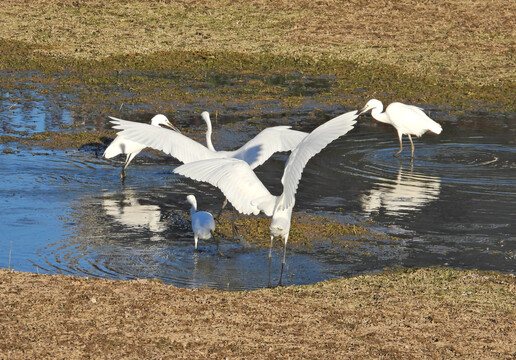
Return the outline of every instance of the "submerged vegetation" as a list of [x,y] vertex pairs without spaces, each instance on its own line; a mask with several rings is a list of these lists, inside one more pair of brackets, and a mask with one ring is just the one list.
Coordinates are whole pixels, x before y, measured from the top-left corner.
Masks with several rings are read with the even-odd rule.
[[[349,238],[355,239],[360,238],[384,237],[385,235],[374,233],[362,226],[351,224],[345,224],[338,220],[320,216],[315,216],[304,213],[294,212],[292,219],[288,242],[292,245],[297,246],[313,246],[314,241],[326,240],[342,242]],[[249,216],[233,213],[229,211],[223,211],[217,219],[217,232],[220,236],[230,238],[234,236],[233,231],[233,223],[239,236],[241,237],[248,243],[260,246],[269,246],[270,236],[270,218],[263,216]]]

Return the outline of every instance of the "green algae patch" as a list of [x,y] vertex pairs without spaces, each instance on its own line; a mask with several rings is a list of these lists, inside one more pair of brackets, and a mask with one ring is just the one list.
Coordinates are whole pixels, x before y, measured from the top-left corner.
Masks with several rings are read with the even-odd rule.
[[[385,238],[385,235],[373,233],[365,227],[353,224],[342,223],[335,219],[319,216],[314,216],[301,212],[294,212],[292,218],[288,242],[294,246],[312,247],[315,241],[331,241],[342,245],[345,241],[353,241],[350,239],[356,239]],[[259,246],[269,246],[270,240],[270,231],[269,229],[271,218],[263,216],[250,216],[238,214],[230,211],[223,211],[216,220],[217,228],[217,233],[222,237],[229,238],[241,236],[248,243]],[[233,223],[235,226],[237,234],[233,233]]]

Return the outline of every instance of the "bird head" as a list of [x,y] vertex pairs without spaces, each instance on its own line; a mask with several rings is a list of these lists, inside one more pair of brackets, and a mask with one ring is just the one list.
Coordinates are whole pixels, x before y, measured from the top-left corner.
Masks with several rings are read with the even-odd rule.
[[196,199],[194,195],[187,195],[186,200],[186,202],[193,206],[193,207],[197,208],[197,203]]
[[370,110],[377,108],[380,110],[380,113],[383,109],[383,105],[381,102],[381,101],[374,99],[370,99],[366,104],[360,111],[358,114],[359,115]]
[[161,114],[158,114],[153,117],[151,121],[151,124],[155,126],[165,126],[179,133],[181,133],[179,129],[172,124],[165,115]]

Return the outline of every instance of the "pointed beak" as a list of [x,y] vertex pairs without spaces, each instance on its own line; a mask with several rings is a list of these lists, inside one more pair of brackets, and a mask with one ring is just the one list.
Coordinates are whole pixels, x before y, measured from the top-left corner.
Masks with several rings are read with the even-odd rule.
[[359,111],[358,115],[360,115],[367,111],[368,110],[370,109],[366,106],[365,106]]
[[175,131],[179,133],[181,133],[181,131],[171,123],[169,122],[171,121],[166,121],[168,122],[164,125]]

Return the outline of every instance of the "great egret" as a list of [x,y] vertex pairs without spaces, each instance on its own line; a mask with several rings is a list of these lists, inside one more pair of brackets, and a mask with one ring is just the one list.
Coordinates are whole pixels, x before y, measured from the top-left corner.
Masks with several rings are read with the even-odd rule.
[[280,278],[278,285],[281,285],[286,255],[286,248],[290,229],[292,212],[295,202],[295,195],[303,170],[310,158],[317,154],[331,142],[351,130],[358,116],[356,111],[352,111],[332,119],[316,128],[301,141],[292,151],[287,161],[281,181],[283,185],[283,193],[279,196],[273,196],[257,177],[249,164],[237,158],[221,158],[194,162],[177,167],[174,172],[195,180],[207,182],[219,188],[238,211],[244,214],[257,214],[261,211],[272,218],[270,226],[271,238],[269,253],[269,287],[271,282],[271,274],[270,270],[272,253],[272,244],[275,236],[281,236],[284,242],[283,257]]
[[411,157],[414,158],[414,145],[412,141],[411,134],[419,137],[428,131],[438,134],[442,132],[442,127],[436,122],[426,115],[421,108],[411,105],[396,102],[389,104],[383,113],[383,105],[381,101],[375,99],[371,99],[367,103],[360,111],[359,115],[369,110],[372,110],[371,114],[374,119],[380,122],[390,124],[397,130],[399,140],[400,148],[393,156],[397,156],[402,150],[402,135],[407,135],[410,141],[412,153]]
[[290,129],[290,126],[277,126],[264,129],[252,139],[235,151],[216,151],[211,142],[211,123],[207,112],[203,112],[203,118],[208,126],[207,137],[207,147],[177,132],[144,124],[118,119],[111,116],[113,128],[121,130],[118,134],[125,138],[166,153],[184,163],[208,159],[230,157],[240,159],[248,163],[253,169],[262,164],[276,152],[290,151],[294,148],[306,137],[307,133]]
[[[194,195],[187,195],[187,201],[191,206],[190,212],[191,218],[192,230],[194,234],[194,242],[195,248],[197,251],[198,239],[207,240],[211,238],[215,229],[215,222],[213,217],[211,213],[203,211],[197,211],[197,203],[196,199]],[[217,241],[217,249],[220,253],[219,247]]]
[[[206,139],[207,147],[179,133],[162,128],[157,128],[149,125],[118,119],[111,116],[113,128],[122,130],[118,134],[126,138],[164,152],[184,163],[188,163],[199,160],[230,157],[240,159],[248,163],[253,169],[267,161],[275,152],[281,152],[290,151],[294,148],[306,137],[307,133],[294,130],[289,126],[278,126],[266,128],[238,149],[233,151],[216,151],[211,140],[212,128],[209,113],[204,111],[201,115],[207,126]],[[224,200],[219,215],[228,201]]]
[[[126,169],[129,164],[141,151],[147,147],[147,146],[141,143],[128,139],[118,133],[116,137],[106,149],[103,155],[104,157],[109,159],[121,154],[127,154],[126,159],[120,175],[123,182],[126,175]],[[165,125],[175,131],[180,132],[173,124],[172,125],[165,115],[157,114],[151,120],[151,125],[158,128]]]

